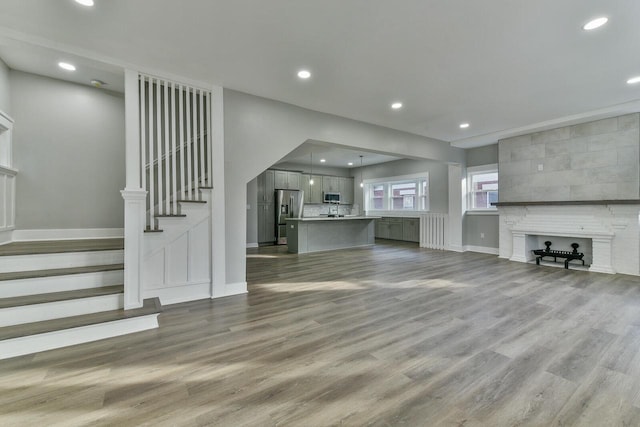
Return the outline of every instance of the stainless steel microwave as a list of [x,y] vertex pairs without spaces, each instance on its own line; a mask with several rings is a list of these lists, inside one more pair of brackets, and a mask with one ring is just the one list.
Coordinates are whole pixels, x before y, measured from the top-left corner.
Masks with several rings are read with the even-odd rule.
[[325,192],[324,195],[324,203],[332,203],[339,204],[340,202],[340,193],[329,192]]

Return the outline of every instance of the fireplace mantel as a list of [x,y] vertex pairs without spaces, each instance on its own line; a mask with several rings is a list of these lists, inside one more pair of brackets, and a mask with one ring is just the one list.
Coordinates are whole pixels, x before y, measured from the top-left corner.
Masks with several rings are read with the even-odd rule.
[[640,205],[640,199],[626,199],[622,200],[591,200],[569,201],[532,201],[510,202],[502,202],[492,203],[493,206],[500,207],[538,206],[569,206],[592,205]]
[[522,262],[529,262],[534,259],[530,249],[539,249],[533,246],[534,236],[553,236],[583,238],[590,239],[593,259],[589,271],[605,273],[620,273],[640,276],[640,225],[638,220],[640,213],[640,200],[596,200],[598,201],[539,202],[503,202],[497,203],[500,227],[500,257]]

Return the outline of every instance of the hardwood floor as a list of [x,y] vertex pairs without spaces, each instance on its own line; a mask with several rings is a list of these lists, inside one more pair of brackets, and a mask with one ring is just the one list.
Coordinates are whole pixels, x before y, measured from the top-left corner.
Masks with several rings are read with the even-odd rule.
[[282,246],[249,250],[247,262],[249,295],[168,306],[159,317],[159,329],[0,362],[0,425],[122,425],[323,426],[327,425],[422,426],[640,426],[640,281],[637,277],[606,275],[498,260],[495,256],[419,249],[415,244],[379,242],[375,247],[300,255],[287,254]]

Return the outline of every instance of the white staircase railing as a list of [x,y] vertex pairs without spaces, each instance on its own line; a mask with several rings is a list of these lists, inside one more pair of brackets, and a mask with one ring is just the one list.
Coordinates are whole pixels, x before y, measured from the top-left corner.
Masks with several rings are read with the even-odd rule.
[[141,187],[147,191],[146,212],[146,229],[155,228],[155,216],[178,215],[178,201],[198,199],[200,187],[211,187],[212,181],[211,134],[210,130],[211,92],[182,84],[147,75],[139,74],[140,122],[140,139]]

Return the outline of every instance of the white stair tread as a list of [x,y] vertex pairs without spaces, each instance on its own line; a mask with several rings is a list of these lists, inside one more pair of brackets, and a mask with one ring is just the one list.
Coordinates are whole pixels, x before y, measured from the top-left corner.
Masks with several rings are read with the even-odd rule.
[[63,301],[92,297],[108,295],[121,293],[125,290],[123,285],[117,285],[94,288],[80,289],[76,290],[24,296],[0,299],[0,309],[38,304],[42,304]]
[[120,270],[124,270],[124,264],[114,264],[66,268],[50,269],[25,271],[0,273],[0,286],[2,285],[2,281],[49,277],[58,276],[90,273],[107,271]]
[[80,252],[124,249],[124,238],[105,238],[103,239],[81,239],[59,240],[25,241],[12,242],[4,245],[0,245],[0,256],[9,256],[74,252]]

